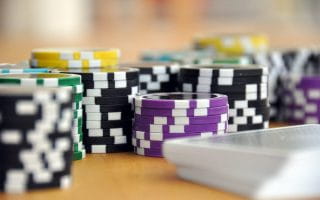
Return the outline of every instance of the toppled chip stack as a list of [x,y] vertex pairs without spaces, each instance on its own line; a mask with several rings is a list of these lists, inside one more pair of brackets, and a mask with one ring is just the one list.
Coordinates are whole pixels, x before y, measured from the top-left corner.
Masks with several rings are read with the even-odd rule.
[[68,70],[61,73],[73,73],[81,76],[84,87],[84,95],[83,100],[84,114],[83,112],[84,122],[83,130],[84,136],[84,144],[88,153],[110,153],[123,152],[132,150],[131,140],[133,112],[132,109],[132,97],[138,93],[138,69],[124,68],[113,71],[107,70],[100,68],[93,68],[88,72],[75,72],[75,70]]
[[296,75],[289,75],[283,78],[284,87],[282,92],[282,96],[284,100],[284,107],[283,111],[285,114],[285,121],[296,124],[305,124],[316,123],[316,124],[320,123],[320,76]]
[[198,136],[208,136],[216,134],[225,134],[228,124],[228,100],[227,95],[199,93],[186,93],[176,92],[174,93],[157,93],[137,96],[134,98],[135,112],[132,141],[135,152],[139,155],[158,157],[162,157],[162,144],[166,139],[183,137]]
[[219,54],[231,56],[245,55],[257,52],[266,51],[268,48],[268,41],[267,37],[261,34],[223,34],[219,35],[218,34],[214,35],[204,36],[199,36],[194,39],[194,45],[196,49],[212,48]]
[[142,94],[162,92],[173,92],[177,91],[178,76],[179,68],[179,64],[170,62],[140,62],[142,63],[123,64],[119,67],[126,67],[135,68],[139,69],[139,93]]
[[228,132],[233,132],[257,129],[268,128],[269,122],[269,105],[267,95],[268,70],[266,67],[262,67],[251,65],[244,66],[240,65],[228,65],[220,64],[222,65],[215,64],[217,65],[189,65],[180,69],[180,89],[184,92],[220,93],[228,96],[229,106],[230,106]]
[[74,160],[82,160],[85,156],[85,150],[82,142],[83,138],[82,131],[82,110],[83,86],[81,82],[81,77],[78,75],[66,74],[52,73],[48,73],[28,74],[6,74],[0,75],[0,84],[11,84],[25,86],[33,86],[56,87],[69,87],[72,89],[73,97],[73,105],[72,103],[73,111],[73,120],[74,120],[72,132],[73,137],[74,155]]
[[0,151],[0,190],[9,193],[20,193],[34,189],[57,188],[66,188],[70,186],[71,182],[71,166],[73,154],[72,147],[72,99],[72,91],[68,88],[53,88],[1,85],[0,88]]

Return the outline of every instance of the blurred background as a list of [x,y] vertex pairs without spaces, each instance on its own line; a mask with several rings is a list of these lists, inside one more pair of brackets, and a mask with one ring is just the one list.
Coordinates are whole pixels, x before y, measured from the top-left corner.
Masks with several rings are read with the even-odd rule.
[[38,47],[65,47],[69,46],[84,47],[119,47],[122,51],[122,61],[138,60],[139,51],[151,49],[178,49],[190,46],[193,36],[198,35],[212,33],[250,32],[265,33],[270,39],[271,47],[299,47],[319,44],[320,20],[320,1],[314,0],[240,0],[113,0],[29,0],[25,1],[17,0],[0,0],[0,62],[11,62],[15,63],[28,58],[31,49]]

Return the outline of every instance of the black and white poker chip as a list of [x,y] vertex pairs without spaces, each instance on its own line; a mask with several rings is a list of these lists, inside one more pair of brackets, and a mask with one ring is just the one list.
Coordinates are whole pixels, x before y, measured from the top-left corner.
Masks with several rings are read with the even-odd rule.
[[205,77],[241,77],[260,76],[267,75],[268,73],[268,68],[257,65],[242,65],[222,64],[213,64],[209,65],[187,65],[183,67],[181,67],[180,71],[180,75],[182,76]]
[[[98,72],[71,72],[75,74],[81,75],[83,81],[101,81],[114,80],[112,81],[119,80],[129,80],[138,79],[138,76],[139,72],[137,69],[129,68],[119,68],[121,69],[117,69],[117,71],[111,72],[105,71],[107,72],[96,71]],[[71,71],[67,72],[70,73],[70,72]]]
[[86,113],[103,113],[114,112],[131,113],[133,109],[132,106],[132,104],[128,104],[124,105],[84,105],[84,109]]
[[116,128],[112,128],[94,129],[85,129],[83,130],[83,134],[88,136],[91,137],[106,137],[113,136],[130,135],[132,132],[132,127],[123,126],[125,127]]
[[138,90],[138,86],[135,86],[126,88],[108,89],[86,89],[84,92],[84,96],[89,97],[118,97],[130,95],[134,95],[138,93],[139,89]]
[[110,105],[108,106],[117,105],[124,105],[132,103],[132,100],[133,96],[129,95],[128,96],[118,97],[83,97],[83,105]]
[[103,153],[103,154],[107,153],[111,153],[124,152],[133,151],[133,146],[130,144],[122,144],[108,145],[102,144],[104,145],[98,144],[92,144],[90,145],[86,145],[86,151],[89,153]]
[[83,80],[84,88],[87,89],[109,89],[122,88],[126,88],[131,87],[138,86],[139,82],[138,79],[134,79],[130,80],[122,80],[108,81],[110,80],[104,81],[91,81]]

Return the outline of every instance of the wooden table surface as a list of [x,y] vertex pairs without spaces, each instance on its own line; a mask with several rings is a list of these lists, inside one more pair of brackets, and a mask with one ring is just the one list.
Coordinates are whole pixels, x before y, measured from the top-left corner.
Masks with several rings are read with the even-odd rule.
[[[63,190],[53,189],[42,191],[35,191],[19,195],[7,195],[0,193],[0,200],[26,200],[30,199],[35,200],[65,200],[72,199],[76,200],[87,199],[95,199],[99,200],[106,199],[110,200],[117,199],[125,200],[158,199],[166,199],[170,200],[179,199],[185,200],[204,199],[217,199],[221,200],[232,199],[244,199],[234,194],[222,191],[218,189],[192,183],[181,179],[176,175],[174,166],[163,159],[159,158],[153,158],[136,155],[132,153],[117,153],[104,155],[99,154],[87,155],[86,159],[79,161],[75,161],[73,167],[73,174],[74,180],[71,188]],[[283,126],[287,124],[276,123],[271,125],[273,127]]]

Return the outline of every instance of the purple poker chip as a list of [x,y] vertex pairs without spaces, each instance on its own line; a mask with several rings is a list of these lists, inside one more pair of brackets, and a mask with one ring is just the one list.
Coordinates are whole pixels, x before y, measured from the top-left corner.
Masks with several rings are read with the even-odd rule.
[[224,106],[228,105],[228,96],[220,94],[202,93],[192,93],[176,92],[171,93],[156,93],[138,96],[135,97],[134,102],[136,107],[159,108],[172,109],[183,108],[187,109],[188,108],[204,108]]
[[142,124],[144,123],[151,124],[170,125],[180,125],[199,124],[208,124],[215,123],[224,122],[228,120],[228,113],[224,113],[220,115],[205,116],[193,117],[169,117],[149,116],[145,116],[137,114],[135,114],[135,116],[134,120],[138,123]]
[[223,135],[227,132],[224,131],[214,132],[210,132],[192,133],[182,133],[184,134],[179,133],[173,134],[175,133],[152,133],[141,131],[137,131],[133,130],[132,135],[132,137],[143,140],[158,141],[163,141],[168,139],[181,138],[189,137],[198,136],[206,137],[214,135]]
[[145,156],[156,157],[163,157],[162,150],[160,149],[148,149],[136,147],[134,147],[134,152],[139,155]]
[[176,117],[191,116],[189,117],[196,116],[207,116],[220,115],[226,113],[228,113],[229,108],[228,104],[224,106],[215,107],[209,108],[187,109],[159,109],[147,108],[135,107],[135,113],[140,115],[151,116],[167,116]]
[[228,122],[224,122],[209,124],[203,124],[183,125],[165,125],[149,124],[141,123],[143,124],[137,123],[135,122],[133,128],[137,131],[151,132],[162,133],[188,133],[207,132],[207,131],[214,132],[226,130],[227,126],[228,126]]

